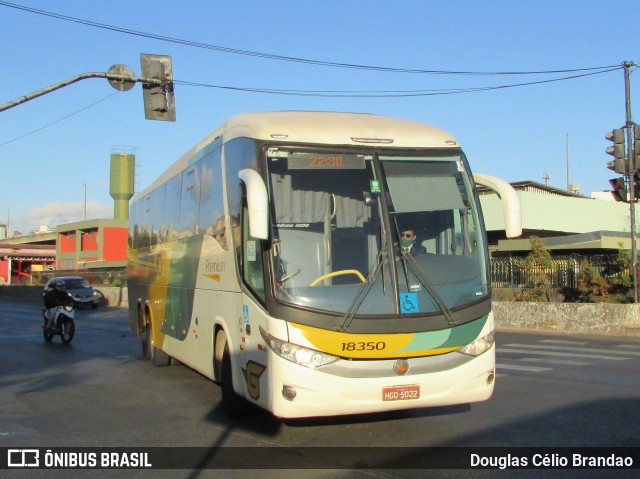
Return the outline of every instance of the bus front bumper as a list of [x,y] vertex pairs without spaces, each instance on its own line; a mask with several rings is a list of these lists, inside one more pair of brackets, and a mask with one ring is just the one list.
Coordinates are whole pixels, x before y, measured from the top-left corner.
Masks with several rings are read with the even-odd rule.
[[[450,369],[418,374],[395,375],[392,371],[386,377],[343,377],[303,367],[279,357],[270,351],[269,356],[271,370],[268,375],[270,398],[269,408],[276,417],[293,418],[357,414],[461,404],[487,400],[492,395],[495,382],[495,346],[484,353]],[[449,354],[462,355],[455,352]]]

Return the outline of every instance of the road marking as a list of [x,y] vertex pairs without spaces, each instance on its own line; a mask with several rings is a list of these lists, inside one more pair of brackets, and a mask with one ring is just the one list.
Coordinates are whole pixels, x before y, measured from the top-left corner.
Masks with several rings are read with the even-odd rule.
[[634,345],[627,344],[623,345],[617,346],[621,348],[632,349],[636,349],[640,350],[640,344],[638,345]]
[[640,355],[640,351],[633,351],[629,349],[640,349],[640,345],[626,345],[614,346],[610,349],[587,347],[592,343],[580,341],[558,340],[542,340],[532,344],[510,343],[496,349],[499,359],[506,359],[501,354],[509,355],[518,354],[525,356],[521,358],[508,357],[509,364],[497,362],[497,370],[510,370],[534,372],[541,372],[553,370],[553,367],[547,368],[543,367],[527,366],[522,363],[537,363],[541,365],[570,366],[586,366],[592,363],[583,359],[619,361],[633,359]]
[[542,343],[563,344],[584,345],[589,343],[581,341],[560,340],[541,340],[538,342]]
[[592,363],[585,361],[563,360],[559,359],[543,358],[523,358],[518,361],[535,362],[546,362],[552,364],[558,365],[581,366],[589,365]]
[[584,348],[574,347],[552,346],[544,346],[529,344],[522,344],[515,343],[511,344],[506,344],[505,347],[515,347],[529,349],[554,350],[569,351],[581,352],[600,353],[618,355],[636,356],[640,356],[640,352],[628,351],[619,351],[612,349]]
[[547,368],[531,366],[519,365],[499,363],[496,363],[496,368],[498,372],[503,369],[510,370],[516,370],[534,372],[540,372],[552,370],[552,368]]
[[537,351],[533,350],[511,349],[505,347],[497,349],[497,353],[520,354],[552,356],[566,357],[587,358],[595,359],[616,360],[628,360],[632,358],[627,357],[620,357],[590,354],[570,353],[566,353],[554,351]]

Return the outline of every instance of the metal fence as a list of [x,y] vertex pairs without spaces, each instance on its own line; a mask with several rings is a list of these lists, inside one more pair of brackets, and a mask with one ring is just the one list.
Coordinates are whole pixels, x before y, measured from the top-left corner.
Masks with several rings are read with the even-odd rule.
[[[576,289],[580,269],[583,261],[587,259],[590,265],[596,272],[605,277],[617,268],[618,262],[618,255],[573,255],[569,256],[556,256],[552,257],[553,267],[545,268],[539,265],[532,268],[526,265],[525,257],[491,258],[490,263],[490,274],[491,286],[495,288],[528,288],[533,287],[535,277],[542,273],[548,274],[552,288],[563,288]],[[91,269],[56,271],[45,271],[32,273],[32,285],[45,284],[51,277],[60,276],[80,276],[88,280],[91,284],[107,286],[126,286],[126,272],[125,268],[118,269],[109,268],[105,269]]]
[[499,288],[529,288],[533,286],[535,277],[542,273],[548,274],[552,288],[565,288],[576,289],[581,265],[584,260],[588,260],[589,264],[600,275],[605,276],[613,270],[619,260],[617,255],[573,255],[569,256],[556,256],[552,258],[553,266],[549,268],[539,265],[532,267],[527,266],[524,257],[498,258],[491,258],[490,262],[491,280],[492,287]]

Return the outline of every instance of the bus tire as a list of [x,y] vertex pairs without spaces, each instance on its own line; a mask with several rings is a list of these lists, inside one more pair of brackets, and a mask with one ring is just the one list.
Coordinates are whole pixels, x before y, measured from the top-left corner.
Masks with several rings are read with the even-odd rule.
[[158,367],[162,367],[169,366],[170,362],[171,362],[171,358],[168,354],[156,347],[152,343],[151,352],[151,362],[154,366]]
[[228,343],[225,341],[222,359],[221,378],[220,385],[221,383],[222,401],[223,409],[226,415],[233,418],[242,417],[246,415],[248,411],[248,404],[246,400],[234,392],[233,386],[232,371],[231,364],[231,360]]
[[169,366],[171,359],[169,355],[162,351],[153,344],[153,327],[150,317],[145,328],[146,334],[146,339],[143,343],[143,353],[146,358],[150,359],[152,364],[157,367]]
[[144,320],[140,313],[139,315],[139,328],[141,345],[142,351],[142,355],[145,360],[151,360],[151,343],[150,324]]
[[171,357],[166,353],[155,347],[152,347],[151,354],[151,361],[154,366],[159,367],[164,367],[169,365],[171,361]]

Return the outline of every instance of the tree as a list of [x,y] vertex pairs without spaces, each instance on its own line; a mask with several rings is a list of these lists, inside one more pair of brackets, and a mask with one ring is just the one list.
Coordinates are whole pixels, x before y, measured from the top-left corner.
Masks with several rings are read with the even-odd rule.
[[610,294],[611,288],[610,282],[599,274],[595,268],[591,265],[587,259],[583,259],[580,264],[580,269],[577,277],[578,301],[583,302],[597,303],[602,302],[611,302]]
[[618,256],[612,269],[606,276],[610,286],[615,301],[623,303],[630,301],[630,297],[628,295],[629,291],[632,291],[634,286],[632,266],[632,258],[630,250],[619,250]]
[[525,259],[523,266],[525,270],[529,275],[529,281],[530,287],[524,289],[515,295],[516,300],[525,301],[544,302],[542,301],[550,302],[552,289],[552,275],[555,269],[555,265],[552,259],[551,254],[544,244],[544,240],[536,236],[530,236],[531,252]]
[[585,258],[581,263],[577,279],[577,287],[578,291],[577,300],[581,302],[609,302],[624,303],[629,301],[628,294],[629,290],[633,287],[633,280],[631,268],[632,263],[630,251],[620,249],[616,260],[600,274]]

